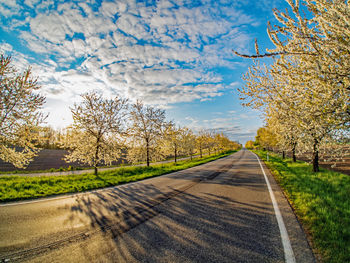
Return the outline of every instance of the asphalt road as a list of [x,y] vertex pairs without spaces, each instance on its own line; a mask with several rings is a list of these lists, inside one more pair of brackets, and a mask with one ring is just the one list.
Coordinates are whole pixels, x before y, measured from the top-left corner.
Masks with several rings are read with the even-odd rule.
[[[244,149],[233,155],[210,163],[167,175],[121,186],[85,193],[21,203],[4,204],[0,206],[0,257],[1,261],[42,262],[287,262],[316,262],[305,236],[289,205],[267,169],[263,166],[275,197],[287,231],[281,239],[281,231],[262,170],[256,156]],[[292,259],[281,242],[286,240],[286,235],[291,245]]]

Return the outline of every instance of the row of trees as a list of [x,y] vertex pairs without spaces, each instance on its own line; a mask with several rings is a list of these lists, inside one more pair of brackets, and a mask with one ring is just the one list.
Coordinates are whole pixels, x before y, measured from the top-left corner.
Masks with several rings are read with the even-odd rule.
[[[281,149],[292,151],[295,160],[295,151],[311,152],[314,173],[319,171],[319,155],[322,148],[328,151],[335,149],[344,149],[344,147],[336,147],[349,137],[350,115],[350,32],[349,28],[350,20],[350,9],[347,1],[335,0],[304,0],[301,5],[299,0],[287,0],[291,10],[283,12],[275,9],[274,14],[278,22],[275,26],[268,25],[268,35],[275,46],[274,50],[267,50],[265,54],[260,54],[256,43],[256,55],[244,55],[234,52],[240,56],[254,59],[254,63],[243,77],[245,85],[240,91],[244,105],[261,110],[265,115],[266,127],[261,132],[264,138],[269,138],[269,143],[276,145]],[[274,61],[269,65],[261,64],[257,59],[263,57],[272,57]],[[272,134],[272,139],[267,133]],[[344,151],[340,156],[345,155]]]
[[296,162],[296,150],[297,142],[296,142],[288,147],[281,147],[281,141],[278,140],[279,136],[279,135],[275,133],[268,127],[262,127],[257,130],[257,134],[254,141],[251,140],[247,141],[245,147],[249,149],[259,149],[276,151],[281,150],[282,154],[282,157],[285,158],[286,153],[286,149],[290,150],[293,161]]
[[175,163],[179,156],[192,156],[198,151],[201,158],[205,149],[210,154],[216,152],[232,149],[236,149],[240,147],[237,143],[230,141],[227,137],[222,134],[214,134],[206,131],[202,131],[197,135],[187,128],[177,127],[174,123],[166,121],[165,112],[166,111],[145,105],[139,101],[133,104],[129,105],[127,100],[116,97],[115,99],[104,99],[102,96],[95,93],[89,93],[82,95],[83,100],[81,104],[76,104],[71,110],[73,116],[74,124],[67,129],[63,137],[63,147],[69,150],[70,154],[65,157],[67,161],[77,161],[88,164],[94,167],[96,174],[98,165],[103,164],[110,164],[126,153],[126,157],[128,161],[133,163],[144,162],[149,166],[150,162],[163,160],[170,156],[174,157]]
[[102,164],[108,165],[122,157],[126,157],[129,162],[146,162],[148,167],[151,161],[159,161],[173,155],[175,163],[179,156],[192,156],[197,153],[202,157],[205,152],[210,153],[240,148],[239,144],[231,141],[223,134],[209,132],[204,130],[196,134],[188,128],[177,127],[174,123],[166,120],[165,111],[146,105],[139,101],[129,105],[128,100],[118,97],[111,99],[106,99],[101,95],[95,92],[86,93],[82,95],[82,103],[74,105],[71,109],[73,120],[73,125],[59,132],[47,127],[40,127],[46,117],[40,111],[46,99],[37,92],[39,88],[36,80],[31,77],[30,68],[23,73],[18,73],[15,68],[11,66],[11,58],[1,56],[1,106],[0,141],[1,152],[0,158],[20,168],[26,167],[38,152],[40,147],[56,148],[58,147],[69,150],[69,154],[64,157],[67,162],[79,162],[93,166],[97,175],[97,167]]

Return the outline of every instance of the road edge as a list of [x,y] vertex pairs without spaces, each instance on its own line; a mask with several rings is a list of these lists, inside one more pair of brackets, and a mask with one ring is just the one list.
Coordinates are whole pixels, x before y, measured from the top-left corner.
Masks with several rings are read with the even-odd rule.
[[271,185],[259,158],[255,153],[253,153],[258,161],[266,183],[269,193],[274,210],[280,232],[280,235],[284,251],[285,262],[288,263],[295,263],[296,261],[292,246],[289,237],[283,218],[273,191]]
[[258,155],[251,151],[260,161],[261,165],[266,172],[266,176],[270,179],[271,186],[273,191],[275,195],[280,208],[281,213],[285,223],[286,227],[291,243],[292,248],[295,253],[296,262],[312,262],[314,263],[322,261],[318,254],[315,250],[312,245],[312,241],[308,233],[296,214],[294,209],[285,193],[285,192],[276,179],[273,173],[270,169],[266,164]]

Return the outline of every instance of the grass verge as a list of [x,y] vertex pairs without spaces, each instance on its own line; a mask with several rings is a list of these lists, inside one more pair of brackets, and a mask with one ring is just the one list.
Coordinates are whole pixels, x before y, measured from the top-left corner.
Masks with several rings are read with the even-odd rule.
[[181,170],[209,162],[229,155],[236,151],[230,151],[217,155],[200,158],[196,158],[192,160],[186,160],[175,163],[168,163],[155,165],[148,167],[124,167],[109,171],[99,172],[98,176],[90,174],[52,176],[29,177],[23,176],[0,176],[0,200],[1,202],[36,198],[60,194],[80,192],[117,185],[125,183],[132,182]]
[[313,173],[311,164],[299,161],[294,164],[291,159],[283,159],[279,156],[275,154],[269,153],[269,161],[266,160],[266,152],[262,151],[255,151],[259,156],[267,165],[284,191],[295,211],[299,219],[311,236],[313,245],[316,250],[321,256],[323,262],[350,262],[350,176],[335,172],[323,169],[318,173]]

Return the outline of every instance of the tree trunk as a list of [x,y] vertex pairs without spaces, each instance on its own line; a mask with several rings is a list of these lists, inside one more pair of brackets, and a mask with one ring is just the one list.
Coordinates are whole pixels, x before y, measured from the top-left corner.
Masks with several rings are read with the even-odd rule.
[[292,154],[293,162],[296,162],[296,143],[293,143],[292,150]]
[[285,159],[285,151],[282,151],[282,158]]
[[319,157],[318,144],[318,140],[316,139],[314,139],[313,152],[312,162],[313,164],[313,172],[319,172]]
[[150,140],[146,139],[146,159],[147,167],[151,166],[150,165],[150,161],[149,150],[149,141]]
[[200,145],[200,158],[204,157],[202,155],[202,147]]
[[96,148],[95,155],[94,170],[94,175],[96,175],[96,177],[98,173],[97,168],[97,167],[99,160],[98,156],[99,152],[99,148],[100,146],[99,143],[100,139],[101,138],[97,137]]
[[177,147],[175,143],[175,147],[174,150],[175,148],[174,153],[174,158],[176,164],[177,161]]
[[296,162],[296,157],[295,148],[292,152],[293,163],[294,162]]

